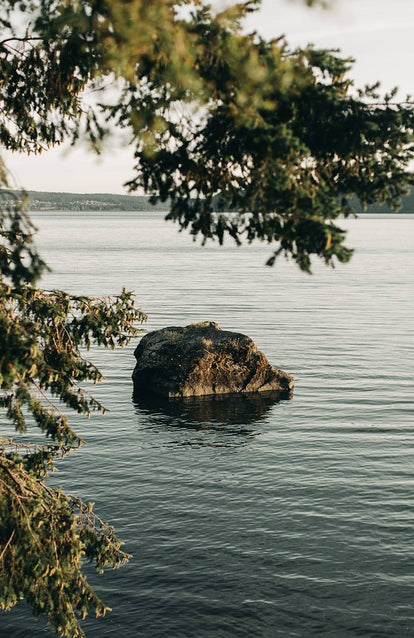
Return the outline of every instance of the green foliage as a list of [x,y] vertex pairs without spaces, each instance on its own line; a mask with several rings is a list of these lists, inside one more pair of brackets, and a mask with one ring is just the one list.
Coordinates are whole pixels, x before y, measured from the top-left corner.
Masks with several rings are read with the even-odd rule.
[[104,615],[108,609],[96,595],[88,584],[81,570],[82,558],[95,559],[100,572],[106,564],[116,568],[130,557],[120,550],[120,543],[109,528],[93,514],[92,505],[86,506],[81,501],[56,490],[52,490],[39,480],[35,472],[29,471],[19,453],[3,456],[0,468],[0,519],[3,523],[0,529],[0,541],[2,549],[0,556],[0,608],[7,610],[25,597],[36,615],[47,613],[51,627],[61,634],[79,637],[84,635],[77,620],[86,616],[91,607],[98,617]]
[[[260,2],[242,2],[216,14],[203,2],[159,0],[147,4],[141,0],[101,2],[72,2],[37,0],[26,5],[28,33],[15,18],[17,3],[4,3],[4,21],[9,20],[9,35],[0,42],[0,98],[4,105],[0,119],[0,139],[6,147],[37,152],[66,138],[75,140],[82,134],[98,151],[102,139],[113,125],[127,129],[136,148],[136,175],[127,183],[131,190],[144,189],[155,201],[171,202],[169,218],[203,238],[223,240],[226,234],[238,241],[257,239],[278,244],[269,264],[280,254],[293,257],[302,269],[310,271],[312,255],[330,264],[347,261],[353,252],[344,246],[345,234],[333,220],[354,213],[353,194],[366,206],[374,202],[397,207],[413,180],[407,169],[413,156],[413,113],[410,106],[392,104],[392,95],[383,97],[381,106],[368,104],[378,98],[374,85],[356,93],[346,75],[353,63],[336,52],[309,48],[291,51],[283,39],[267,42],[255,34],[242,34],[241,27],[244,16],[258,7]],[[214,203],[219,195],[224,207],[236,211],[237,215],[214,214]],[[85,86],[101,97],[100,105],[81,98]],[[109,85],[113,93],[104,92]]]
[[32,287],[25,287],[18,291],[3,284],[0,305],[0,339],[3,345],[0,357],[0,383],[4,394],[0,399],[0,406],[6,408],[8,417],[19,432],[26,432],[26,425],[23,408],[28,408],[40,429],[55,440],[65,445],[79,443],[79,439],[68,425],[67,417],[50,402],[49,396],[58,398],[59,402],[81,413],[89,414],[91,410],[103,410],[103,406],[92,397],[88,396],[81,384],[87,381],[99,382],[103,378],[97,368],[82,356],[79,348],[89,349],[91,342],[112,349],[117,345],[122,347],[140,332],[134,326],[135,321],[144,321],[145,316],[134,308],[132,294],[124,291],[118,296],[107,299],[94,299],[86,297],[75,297],[61,291],[46,292]]
[[[268,43],[256,38],[253,46],[248,37],[241,47],[245,53],[242,68],[233,63],[230,50],[211,66],[212,55],[228,46],[221,31],[201,21],[197,28],[202,42],[210,42],[211,53],[199,61],[200,71],[211,86],[216,99],[210,102],[203,119],[189,121],[185,130],[175,124],[169,110],[160,103],[153,103],[164,118],[164,131],[157,134],[149,152],[143,141],[137,148],[137,177],[128,184],[134,189],[141,187],[154,193],[154,200],[167,198],[173,203],[168,217],[206,239],[217,237],[221,243],[226,233],[238,242],[258,240],[279,244],[269,264],[281,253],[294,258],[302,270],[310,271],[312,255],[317,255],[328,264],[348,261],[353,252],[343,245],[345,234],[333,221],[340,216],[348,216],[354,212],[351,196],[356,195],[364,206],[378,201],[396,208],[414,180],[407,169],[413,157],[412,135],[414,120],[413,111],[402,106],[387,106],[392,96],[386,96],[384,105],[374,109],[365,102],[376,97],[375,91],[368,88],[357,97],[349,95],[350,83],[345,77],[351,63],[331,52],[311,49],[290,52],[282,41]],[[214,213],[218,193],[224,210],[238,211],[231,215]],[[251,65],[254,70],[254,80],[245,76]],[[227,79],[223,89],[221,85],[223,76]],[[257,57],[252,64],[253,50]],[[248,56],[249,43],[253,48]]]
[[125,345],[140,332],[136,325],[147,318],[135,305],[132,293],[123,290],[120,295],[104,298],[74,296],[60,290],[48,291],[34,287],[45,266],[32,243],[33,227],[16,195],[3,191],[3,206],[0,210],[0,232],[2,239],[0,258],[0,409],[19,433],[26,432],[29,425],[35,425],[55,444],[43,446],[20,445],[9,439],[0,438],[0,608],[7,610],[25,597],[36,615],[46,613],[51,627],[62,635],[77,637],[84,636],[78,622],[92,609],[101,617],[108,609],[90,587],[82,573],[83,560],[94,561],[99,572],[107,565],[117,566],[128,559],[112,529],[106,525],[79,499],[47,487],[43,480],[54,467],[54,460],[64,456],[83,442],[69,425],[64,407],[89,415],[94,410],[105,412],[104,406],[85,390],[86,381],[96,383],[102,380],[101,372],[84,356],[92,344],[112,348]]
[[[335,220],[353,213],[358,199],[366,206],[377,201],[395,207],[414,180],[408,169],[413,156],[413,112],[408,104],[393,104],[394,93],[379,100],[376,85],[356,93],[346,75],[352,63],[334,51],[290,50],[283,39],[265,41],[256,34],[244,34],[241,27],[245,15],[260,6],[258,1],[242,2],[216,14],[201,0],[75,0],[8,0],[0,4],[0,143],[5,149],[35,153],[66,140],[86,139],[97,153],[110,128],[126,129],[136,150],[136,173],[128,184],[131,190],[144,189],[154,202],[170,202],[168,218],[206,240],[231,237],[237,242],[258,239],[275,245],[269,265],[280,255],[292,257],[303,270],[310,271],[313,255],[330,264],[349,261],[352,251],[344,245],[345,234]],[[85,390],[86,381],[99,382],[102,375],[84,355],[93,343],[110,348],[125,345],[137,332],[137,324],[145,319],[128,291],[108,299],[94,299],[36,287],[45,266],[33,244],[34,228],[25,212],[25,199],[9,190],[6,171],[0,162],[0,407],[19,433],[35,425],[53,442],[43,447],[23,449],[9,439],[0,442],[0,602],[6,610],[25,597],[36,614],[45,613],[53,629],[68,637],[82,636],[78,621],[91,607],[101,616],[106,609],[82,576],[82,560],[94,560],[99,570],[127,559],[111,529],[96,518],[90,507],[71,496],[47,487],[45,480],[56,459],[82,443],[68,423],[65,408],[86,414],[105,408]]]

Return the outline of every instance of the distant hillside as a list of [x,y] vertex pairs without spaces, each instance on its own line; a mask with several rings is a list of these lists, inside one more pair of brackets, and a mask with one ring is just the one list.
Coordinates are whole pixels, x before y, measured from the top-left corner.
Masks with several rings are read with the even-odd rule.
[[151,210],[168,211],[168,203],[160,203],[154,206],[149,203],[149,197],[145,196],[140,196],[109,194],[95,193],[80,194],[70,193],[27,191],[29,198],[29,211],[89,211],[93,210],[100,211],[146,211]]
[[[361,205],[357,202],[353,201],[352,203],[355,208],[357,212],[370,213],[396,213],[389,206],[376,204],[368,206],[366,210],[363,210]],[[414,213],[414,190],[411,193],[402,198],[402,207],[396,212],[401,213]]]
[[[80,194],[70,193],[27,191],[29,198],[29,211],[36,211],[147,211],[152,210],[166,212],[170,209],[167,202],[150,205],[148,196],[140,196],[94,193]],[[384,205],[371,205],[364,211],[359,203],[355,199],[352,203],[357,212],[374,213],[394,213],[389,207]],[[397,212],[404,213],[414,213],[414,191],[402,198],[402,208]],[[217,196],[213,206],[214,210],[220,210],[219,202],[220,196]]]
[[[366,210],[364,210],[359,200],[355,196],[350,199],[350,202],[354,209],[358,213],[383,214],[410,213],[414,213],[414,190],[409,194],[402,198],[402,207],[397,211],[392,210],[389,206],[376,204],[368,206]],[[213,204],[213,208],[216,212],[226,210],[226,206],[225,202],[221,196],[217,195],[214,199]]]

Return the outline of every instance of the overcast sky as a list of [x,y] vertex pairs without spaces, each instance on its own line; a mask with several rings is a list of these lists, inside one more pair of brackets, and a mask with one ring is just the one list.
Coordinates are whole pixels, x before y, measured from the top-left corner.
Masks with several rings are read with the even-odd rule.
[[[263,0],[261,10],[249,18],[246,29],[259,31],[264,37],[271,38],[284,34],[292,46],[305,45],[309,43],[326,48],[338,48],[346,55],[357,59],[351,76],[358,87],[380,80],[384,91],[399,86],[403,100],[408,93],[414,94],[413,62],[414,58],[414,0],[336,0],[329,10],[304,7],[300,0]],[[38,157],[28,157],[18,154],[7,154],[6,162],[14,177],[17,186],[22,186],[29,190],[126,193],[123,183],[133,175],[132,150],[113,146],[99,160],[83,148],[67,149],[54,149]],[[218,7],[225,3],[221,0],[211,3]]]

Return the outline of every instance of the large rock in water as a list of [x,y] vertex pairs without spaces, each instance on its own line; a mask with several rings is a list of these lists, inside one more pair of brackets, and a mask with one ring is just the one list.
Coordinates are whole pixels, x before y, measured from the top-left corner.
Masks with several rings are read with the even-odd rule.
[[134,396],[147,392],[155,393],[168,398],[187,397],[232,393],[249,393],[275,390],[289,392],[293,389],[294,381],[291,375],[270,365],[264,354],[258,350],[251,338],[239,333],[224,331],[214,322],[204,322],[182,327],[169,327],[146,334],[141,340],[135,351],[137,363],[133,373],[134,389]]

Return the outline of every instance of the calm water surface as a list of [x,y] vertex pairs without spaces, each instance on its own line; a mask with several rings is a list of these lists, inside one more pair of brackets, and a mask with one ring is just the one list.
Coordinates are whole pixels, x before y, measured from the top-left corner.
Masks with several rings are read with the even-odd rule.
[[[290,636],[375,637],[414,637],[413,489],[414,485],[413,411],[414,325],[414,217],[371,216],[343,223],[349,228],[348,244],[357,250],[351,263],[333,270],[316,264],[313,278],[299,272],[295,266],[282,260],[273,270],[263,266],[271,251],[266,246],[201,248],[156,214],[39,213],[33,216],[39,228],[38,245],[53,271],[44,278],[43,287],[63,288],[75,293],[107,294],[119,291],[123,285],[136,291],[139,304],[150,316],[147,330],[213,319],[224,328],[249,333],[274,364],[295,375],[295,398],[275,404],[268,400],[203,403],[186,406],[133,405],[131,397],[134,343],[125,350],[92,352],[91,357],[102,369],[107,379],[95,392],[111,411],[87,421],[75,415],[72,422],[89,444],[62,463],[52,482],[96,504],[96,511],[113,525],[134,557],[127,566],[99,577],[90,569],[90,579],[113,612],[104,620],[89,619],[83,624],[89,638],[104,636],[156,638],[226,638]],[[9,638],[44,636],[48,633],[42,620],[33,623],[30,611],[23,604],[0,617],[0,635]]]

